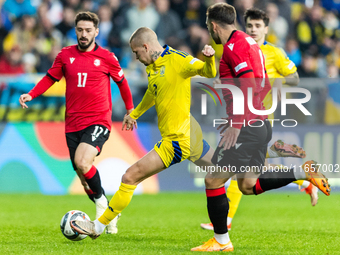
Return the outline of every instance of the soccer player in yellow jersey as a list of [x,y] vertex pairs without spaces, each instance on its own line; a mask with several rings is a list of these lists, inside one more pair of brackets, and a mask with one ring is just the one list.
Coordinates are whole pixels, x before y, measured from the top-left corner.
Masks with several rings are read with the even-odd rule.
[[[268,31],[269,17],[264,11],[254,8],[250,8],[245,12],[244,16],[246,27],[246,33],[254,39],[260,47],[265,57],[265,67],[272,86],[278,88],[278,96],[280,101],[280,93],[282,85],[297,86],[299,82],[299,76],[295,65],[286,55],[283,49],[265,41],[265,37]],[[279,140],[275,142],[272,146],[268,148],[267,158],[285,156],[305,157],[304,151],[298,146],[286,144]],[[238,187],[238,186],[235,176],[231,181],[227,191],[227,196],[229,200],[229,210],[227,222],[228,226],[228,229],[231,229],[231,222],[236,212],[242,196],[242,194]],[[316,205],[318,198],[318,189],[308,181],[301,180],[293,182],[304,188],[302,190],[311,196],[311,201],[312,207]],[[265,98],[263,102],[266,109],[270,109],[272,104],[272,92],[270,91]],[[213,225],[210,223],[202,223],[201,228],[209,230],[213,230]],[[273,113],[267,119],[274,119]],[[280,153],[280,149],[286,150],[286,152]]]
[[201,61],[184,52],[175,50],[168,46],[162,47],[158,41],[155,32],[148,28],[144,27],[135,30],[130,39],[130,46],[139,61],[145,65],[148,78],[148,88],[141,102],[129,115],[125,115],[123,122],[123,129],[130,130],[137,126],[136,120],[151,107],[155,104],[158,120],[158,125],[162,138],[147,155],[128,168],[122,179],[122,184],[111,200],[108,207],[102,216],[93,222],[79,221],[72,221],[72,226],[76,231],[89,235],[94,238],[100,235],[108,224],[130,203],[136,186],[145,179],[175,164],[187,159],[199,166],[212,166],[211,159],[214,152],[207,143],[203,140],[201,128],[196,121],[190,114],[191,89],[190,78],[196,75],[212,78],[216,77],[216,71],[214,55],[216,51],[210,46],[206,45],[202,51],[206,62]]

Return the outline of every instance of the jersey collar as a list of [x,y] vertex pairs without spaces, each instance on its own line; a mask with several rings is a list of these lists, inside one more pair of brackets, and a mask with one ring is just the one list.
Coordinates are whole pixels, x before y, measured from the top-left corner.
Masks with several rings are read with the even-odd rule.
[[99,47],[97,43],[95,43],[95,46],[93,51],[96,51]]
[[264,41],[263,45],[267,45],[267,41]]
[[227,42],[230,40],[233,35],[237,30],[233,30],[228,39]]
[[164,50],[161,55],[161,57],[163,57],[169,49],[169,46],[167,45],[165,45],[163,46]]

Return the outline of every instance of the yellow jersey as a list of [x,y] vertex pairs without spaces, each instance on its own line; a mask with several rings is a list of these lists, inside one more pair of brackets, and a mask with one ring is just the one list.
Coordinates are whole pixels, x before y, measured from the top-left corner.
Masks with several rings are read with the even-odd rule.
[[[260,46],[265,58],[265,67],[272,86],[275,78],[284,78],[284,77],[294,73],[297,71],[295,64],[288,58],[285,52],[282,48],[276,46],[265,41],[263,45]],[[266,109],[270,108],[272,104],[272,92],[270,91],[266,96],[263,102]]]
[[176,50],[166,45],[164,50],[158,59],[154,63],[147,66],[146,70],[148,77],[148,88],[141,102],[130,115],[133,119],[137,119],[146,111],[155,104],[158,120],[158,125],[162,138],[179,141],[190,138],[190,114],[191,94],[190,77],[197,75],[203,76],[209,78],[214,78],[216,74],[215,60],[214,57],[206,58],[204,62],[184,52]]

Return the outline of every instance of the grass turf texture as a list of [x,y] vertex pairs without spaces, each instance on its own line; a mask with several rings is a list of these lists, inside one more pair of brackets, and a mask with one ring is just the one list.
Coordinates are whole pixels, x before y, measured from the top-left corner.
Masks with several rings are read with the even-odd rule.
[[[103,235],[94,241],[88,238],[78,242],[69,241],[61,233],[59,225],[62,217],[67,211],[74,209],[85,211],[93,220],[95,213],[94,206],[86,196],[6,195],[0,194],[0,254],[134,254],[195,254],[189,250],[195,246],[199,245],[213,236],[213,232],[200,229],[199,224],[208,221],[205,203],[205,193],[164,193],[156,195],[139,195],[134,197],[131,203],[124,211],[122,217],[119,221],[119,233],[115,235]],[[329,198],[321,194],[318,205],[314,208],[310,205],[309,196],[296,192],[287,194],[279,193],[264,194],[257,197],[243,196],[239,209],[234,219],[230,234],[235,250],[232,254],[340,254],[339,218],[340,212],[340,194],[333,193]]]

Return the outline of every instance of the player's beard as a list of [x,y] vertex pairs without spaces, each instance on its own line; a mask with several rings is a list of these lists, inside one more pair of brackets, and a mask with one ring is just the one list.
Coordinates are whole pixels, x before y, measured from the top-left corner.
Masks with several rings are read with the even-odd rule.
[[210,31],[211,36],[215,43],[217,44],[221,44],[221,41],[216,32],[215,34],[214,31]]
[[78,45],[80,49],[85,50],[93,43],[94,39],[93,37],[92,40],[87,44],[81,44],[80,39],[82,38],[78,39]]

